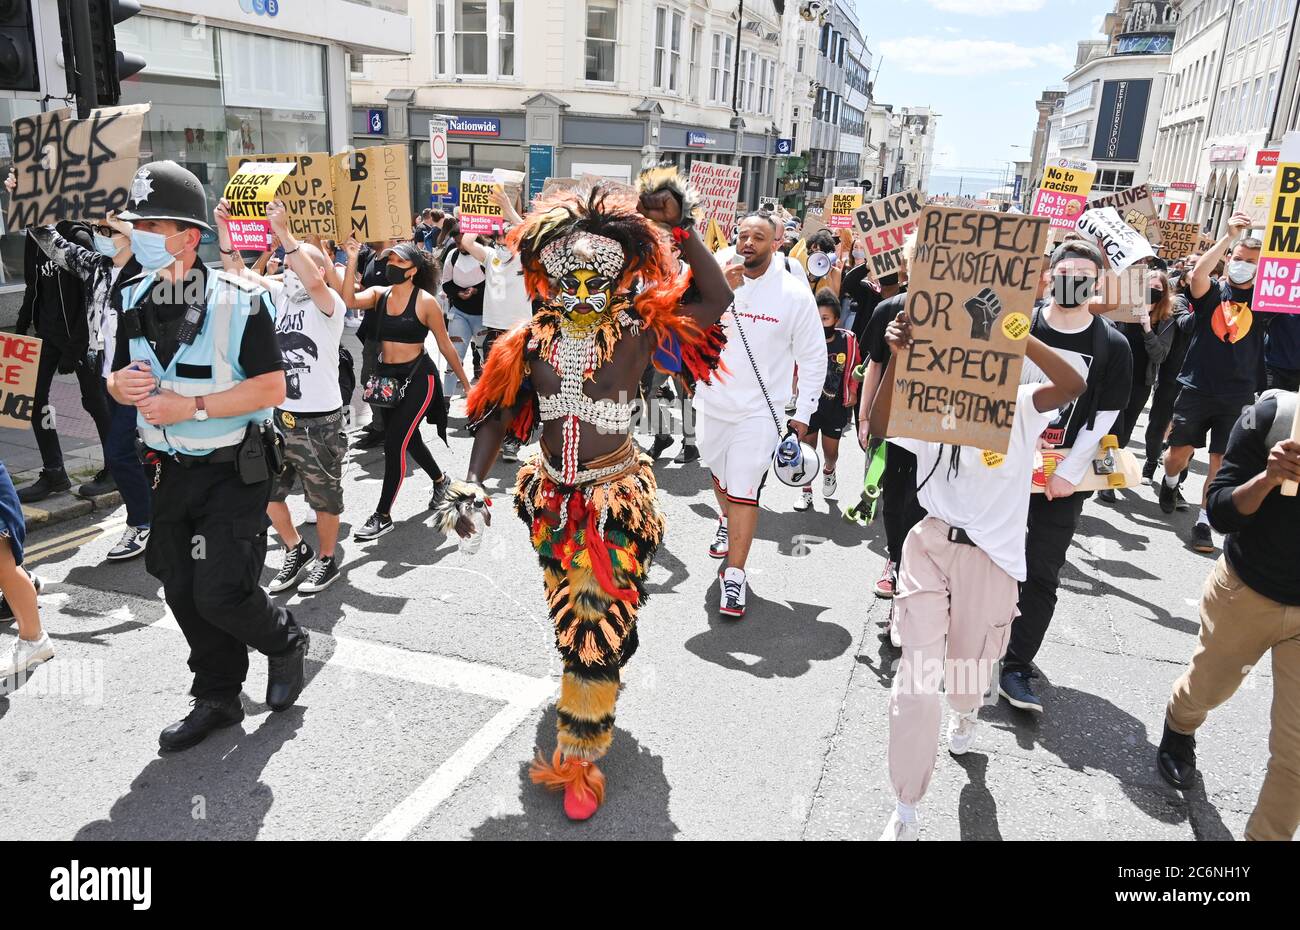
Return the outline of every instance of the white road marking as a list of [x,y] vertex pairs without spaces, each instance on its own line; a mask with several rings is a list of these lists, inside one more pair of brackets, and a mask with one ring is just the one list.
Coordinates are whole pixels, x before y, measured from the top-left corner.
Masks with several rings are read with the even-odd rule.
[[47,540],[26,549],[24,555],[25,563],[35,563],[54,555],[87,545],[117,530],[125,529],[126,517],[110,517],[95,525]]
[[[327,640],[335,644],[328,665],[474,695],[506,703],[502,708],[366,835],[365,840],[403,840],[433,813],[537,708],[551,700],[558,687],[555,679],[529,676],[488,665],[344,637],[337,637],[312,631],[312,640]],[[170,610],[151,626],[181,632]]]

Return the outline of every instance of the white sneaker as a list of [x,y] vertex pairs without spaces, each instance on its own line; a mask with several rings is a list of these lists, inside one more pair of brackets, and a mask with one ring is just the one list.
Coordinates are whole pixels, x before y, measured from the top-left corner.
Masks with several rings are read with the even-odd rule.
[[800,499],[796,504],[794,509],[797,511],[808,511],[812,509],[814,501],[812,489],[809,487],[802,488]]
[[18,638],[7,655],[0,663],[0,681],[20,675],[53,658],[54,652],[51,641],[47,633],[43,632],[38,640],[31,642]]
[[838,488],[837,475],[832,471],[831,473],[824,473],[822,493],[824,498],[830,498],[834,497]]
[[118,542],[105,557],[110,561],[125,561],[142,555],[145,551],[150,532],[150,527],[128,527]]
[[948,733],[949,752],[954,755],[962,755],[968,752],[974,745],[979,723],[976,710],[968,713],[956,714],[949,720]]
[[916,841],[919,837],[919,826],[917,820],[903,821],[895,809],[878,841]]
[[722,587],[723,591],[720,609],[721,616],[737,619],[743,618],[745,614],[747,589],[746,574],[742,569],[728,567],[722,575]]

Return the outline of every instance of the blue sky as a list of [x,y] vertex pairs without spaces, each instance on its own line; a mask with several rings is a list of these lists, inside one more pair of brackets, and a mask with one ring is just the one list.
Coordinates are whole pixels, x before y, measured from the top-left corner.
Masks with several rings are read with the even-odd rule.
[[1002,172],[1007,160],[1027,160],[1036,116],[1034,102],[1045,88],[1059,84],[1073,65],[1076,41],[1101,37],[1098,29],[1105,14],[1114,9],[1114,0],[858,0],[859,18],[880,74],[875,90],[876,101],[903,106],[929,105],[939,113],[935,173],[949,175],[983,170],[985,179]]

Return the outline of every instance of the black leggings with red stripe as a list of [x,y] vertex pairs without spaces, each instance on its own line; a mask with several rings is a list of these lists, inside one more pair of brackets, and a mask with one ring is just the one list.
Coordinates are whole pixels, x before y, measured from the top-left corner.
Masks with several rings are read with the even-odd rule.
[[422,355],[415,363],[404,397],[397,407],[390,409],[386,417],[384,480],[377,513],[389,517],[392,505],[405,479],[407,453],[436,482],[442,478],[443,473],[421,437],[419,426],[429,412],[430,404],[442,404],[437,372],[430,358]]

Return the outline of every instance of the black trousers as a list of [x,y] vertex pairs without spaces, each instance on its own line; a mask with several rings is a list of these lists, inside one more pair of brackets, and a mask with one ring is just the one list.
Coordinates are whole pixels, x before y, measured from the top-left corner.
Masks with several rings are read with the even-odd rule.
[[1291,391],[1300,390],[1300,371],[1292,369],[1287,369],[1271,366],[1266,367],[1267,388]]
[[1084,504],[1091,494],[1077,493],[1069,497],[1049,501],[1044,494],[1031,495],[1026,539],[1027,579],[1020,587],[1019,616],[1013,621],[1009,644],[1003,666],[1003,672],[1029,670],[1042,644],[1056,608],[1060,574]]
[[1121,412],[1120,418],[1115,427],[1119,448],[1123,449],[1127,448],[1139,418],[1151,394],[1151,386],[1141,385],[1135,380],[1132,386],[1129,402],[1125,410]]
[[147,571],[162,582],[166,599],[190,647],[189,666],[195,677],[190,694],[197,698],[236,700],[247,674],[249,647],[269,656],[293,649],[304,635],[289,612],[273,604],[260,584],[267,544],[267,505],[272,481],[246,486],[230,463],[186,468],[165,459],[160,484],[154,494],[151,539],[145,555]]
[[[53,417],[45,416],[50,400],[50,389],[58,368],[60,353],[56,347],[51,346],[41,353],[38,365],[32,422],[33,431],[45,470],[58,471],[64,468],[64,460],[57,432],[58,410],[51,410]],[[110,445],[109,438],[111,420],[106,399],[104,380],[91,359],[83,358],[78,361],[75,370],[81,392],[82,406],[94,421],[102,446],[106,453]]]
[[926,517],[926,512],[919,503],[917,493],[917,458],[911,451],[890,444],[887,451],[885,472],[882,478],[881,503],[889,559],[897,566],[901,564],[903,546],[906,538],[914,526]]
[[1165,434],[1172,420],[1174,406],[1182,386],[1176,379],[1168,382],[1157,382],[1151,400],[1151,408],[1145,436],[1146,456],[1148,462],[1159,462],[1163,451]]

